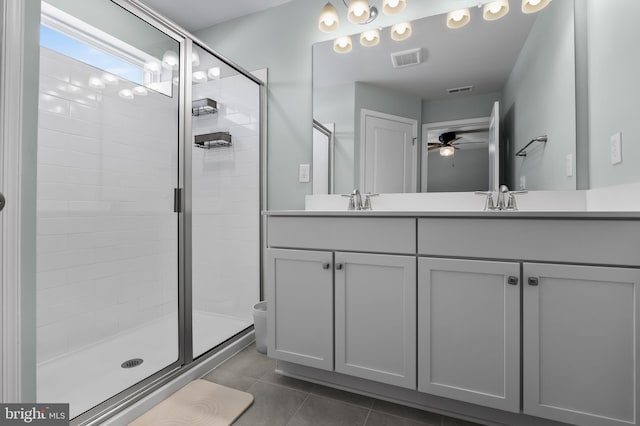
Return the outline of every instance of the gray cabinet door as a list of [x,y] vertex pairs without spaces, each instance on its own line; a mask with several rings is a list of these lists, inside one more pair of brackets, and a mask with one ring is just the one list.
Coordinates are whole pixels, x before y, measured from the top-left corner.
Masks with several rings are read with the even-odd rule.
[[268,355],[273,358],[327,370],[333,370],[333,252],[268,249],[266,262],[265,295],[267,302]]
[[520,268],[519,263],[429,258],[419,258],[418,277],[418,391],[481,405],[515,412],[519,412],[520,398]]
[[335,286],[336,290],[335,301],[335,368],[338,372],[416,390],[416,258],[407,256],[381,255],[337,252],[336,256]]
[[598,426],[617,425],[638,425],[638,403],[640,395],[638,356],[640,349],[639,341],[640,317],[638,310],[640,289],[640,270],[619,268],[540,264],[524,263],[523,314],[523,392],[524,412],[532,415],[574,424]]

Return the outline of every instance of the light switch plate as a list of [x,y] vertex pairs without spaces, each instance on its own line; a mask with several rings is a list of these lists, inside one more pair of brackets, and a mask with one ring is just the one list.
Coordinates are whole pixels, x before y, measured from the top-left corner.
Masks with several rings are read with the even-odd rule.
[[519,180],[519,190],[525,190],[526,188],[526,176],[522,175]]
[[622,154],[621,149],[622,135],[621,131],[611,136],[610,141],[610,154],[611,164],[614,165],[618,164],[622,162]]
[[308,183],[310,180],[310,165],[308,164],[300,164],[299,167],[299,182],[302,183]]

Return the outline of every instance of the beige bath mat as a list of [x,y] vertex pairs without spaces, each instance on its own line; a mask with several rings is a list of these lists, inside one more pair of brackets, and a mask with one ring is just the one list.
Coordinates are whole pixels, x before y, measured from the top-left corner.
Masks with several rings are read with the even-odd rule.
[[215,426],[229,425],[241,415],[253,402],[253,396],[248,393],[229,388],[201,379],[192,382],[178,391],[143,415],[132,422],[129,426],[196,426],[200,425]]

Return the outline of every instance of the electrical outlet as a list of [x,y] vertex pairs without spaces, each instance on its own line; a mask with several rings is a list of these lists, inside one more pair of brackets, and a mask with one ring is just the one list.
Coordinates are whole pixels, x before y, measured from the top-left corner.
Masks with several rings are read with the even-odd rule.
[[567,154],[566,159],[566,176],[568,177],[572,177],[573,175],[573,158],[572,154]]
[[622,132],[618,132],[611,136],[610,141],[610,154],[611,164],[614,165],[618,164],[622,162],[622,155],[621,148],[622,136]]
[[302,183],[308,183],[310,180],[310,165],[308,164],[300,164],[299,167],[299,182]]

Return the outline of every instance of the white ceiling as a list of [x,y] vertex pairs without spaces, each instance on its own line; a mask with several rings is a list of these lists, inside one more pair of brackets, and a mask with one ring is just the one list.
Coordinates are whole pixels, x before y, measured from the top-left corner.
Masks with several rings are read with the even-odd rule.
[[288,2],[292,0],[140,0],[140,1],[184,28],[192,32],[223,22],[239,17],[274,7]]

